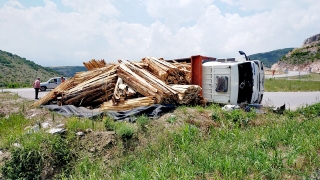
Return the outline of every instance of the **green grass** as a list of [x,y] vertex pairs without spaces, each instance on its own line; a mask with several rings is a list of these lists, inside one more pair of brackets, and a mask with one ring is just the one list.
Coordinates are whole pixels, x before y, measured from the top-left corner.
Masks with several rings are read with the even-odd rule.
[[141,130],[145,130],[146,126],[150,123],[150,119],[145,115],[141,115],[143,116],[139,116],[136,121],[137,121],[137,123],[139,127]]
[[[187,124],[181,127],[176,131],[166,131],[157,137],[158,141],[152,142],[142,150],[123,158],[120,165],[113,167],[113,178],[130,179],[192,179],[196,178],[203,179],[209,178],[218,179],[258,179],[262,177],[269,179],[282,179],[286,177],[309,177],[311,172],[320,166],[320,156],[318,151],[320,147],[320,134],[316,132],[320,125],[320,121],[319,117],[302,121],[298,120],[298,114],[292,118],[285,116],[272,115],[272,119],[262,126],[244,128],[239,126],[228,126],[225,128],[212,129],[211,133],[207,138],[197,127]],[[258,121],[258,119],[253,119],[253,121]]]
[[17,140],[20,136],[24,134],[25,132],[24,128],[27,126],[28,126],[32,125],[32,121],[25,119],[23,114],[19,113],[17,114],[12,114],[8,116],[8,118],[3,117],[1,118],[0,116],[0,147],[8,147]]
[[[150,120],[145,116],[137,117],[137,123],[117,122],[107,116],[102,120],[93,121],[88,119],[69,118],[66,124],[67,136],[53,136],[41,130],[35,133],[28,133],[24,128],[36,122],[25,119],[22,113],[12,114],[6,118],[0,116],[0,148],[11,152],[12,158],[4,163],[1,167],[1,173],[8,179],[39,179],[39,172],[50,164],[63,169],[57,176],[58,179],[309,179],[320,165],[320,103],[313,105],[291,111],[286,111],[281,115],[272,113],[265,109],[265,113],[258,114],[254,111],[246,112],[238,110],[228,112],[221,110],[220,105],[214,104],[204,107],[189,107],[185,106],[177,108],[172,116],[161,119]],[[90,128],[97,131],[115,130],[115,141],[111,146],[101,150],[108,158],[104,159],[102,155],[95,152],[88,152],[87,148],[79,146],[81,138],[76,138],[75,132]],[[18,142],[23,148],[16,148],[11,145]]]
[[320,91],[320,81],[314,81],[296,80],[278,79],[266,79],[265,82],[265,91],[268,92],[277,92],[281,91],[288,92],[307,91]]
[[[205,133],[195,125],[186,123],[181,126],[174,126],[175,130],[163,128],[151,125],[149,141],[137,150],[133,152],[124,154],[106,165],[99,159],[94,162],[84,159],[75,166],[76,170],[72,176],[64,176],[73,179],[83,179],[82,177],[97,179],[211,179],[299,179],[304,178],[308,179],[320,164],[320,155],[319,151],[320,145],[320,134],[317,132],[320,127],[320,104],[298,109],[297,112],[285,111],[284,115],[280,115],[269,112],[266,114],[257,114],[253,111],[246,113],[242,111],[234,111],[228,112],[222,111],[220,107],[216,105],[211,105],[205,108],[201,113],[215,112],[214,117],[219,117],[218,127],[211,129],[209,133]],[[241,119],[248,119],[246,127],[239,123]],[[190,108],[184,107],[179,110],[183,113]],[[78,169],[83,166],[87,168]]]
[[92,161],[91,157],[85,156],[83,157],[82,157],[78,160],[73,168],[73,172],[72,175],[69,176],[65,174],[61,174],[61,179],[66,180],[73,180],[71,179],[78,180],[89,180],[87,179],[94,180],[98,180],[102,178],[103,177],[109,179],[106,177],[109,177],[106,172],[105,169],[107,169],[105,163],[104,165],[103,161],[99,160]]
[[66,123],[66,128],[70,131],[74,132],[81,131],[85,131],[86,129],[99,130],[103,130],[105,129],[104,122],[103,122],[100,120],[87,119],[85,118],[71,117]]

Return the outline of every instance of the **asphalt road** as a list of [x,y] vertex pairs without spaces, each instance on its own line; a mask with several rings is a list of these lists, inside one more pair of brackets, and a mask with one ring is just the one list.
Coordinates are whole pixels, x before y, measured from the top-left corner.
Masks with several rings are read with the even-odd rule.
[[317,92],[265,92],[264,95],[263,100],[262,102],[263,106],[270,106],[279,107],[285,104],[286,105],[286,109],[294,110],[302,106],[309,105],[320,102],[320,91],[315,91]]
[[[279,107],[283,105],[284,104],[286,104],[286,109],[288,109],[295,110],[297,107],[304,106],[307,104],[312,104],[320,102],[320,92],[318,91],[316,92],[265,92],[264,95],[262,103],[263,106]],[[3,91],[8,91],[16,93],[20,96],[27,99],[34,100],[35,98],[35,93],[33,88],[23,88],[21,89],[3,89]],[[41,98],[45,96],[51,90],[48,90],[43,92],[39,90],[39,98]]]
[[296,71],[288,71],[288,72],[287,74],[283,74],[269,75],[265,75],[266,80],[267,79],[274,78],[284,77],[295,76],[299,76],[299,74],[301,75],[305,75],[309,74],[309,72],[301,71],[302,72]]
[[[35,100],[35,90],[32,88],[21,88],[17,89],[1,89],[0,93],[1,92],[5,92],[7,91],[16,93],[21,97],[32,100]],[[50,90],[46,90],[48,91],[39,91],[38,97],[41,98],[45,96],[46,94],[50,92]]]

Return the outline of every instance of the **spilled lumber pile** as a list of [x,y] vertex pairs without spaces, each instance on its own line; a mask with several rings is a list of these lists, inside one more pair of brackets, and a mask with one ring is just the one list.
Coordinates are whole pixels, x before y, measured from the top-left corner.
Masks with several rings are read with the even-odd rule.
[[172,89],[173,89],[178,92],[178,96],[179,98],[178,103],[181,104],[187,105],[188,104],[196,104],[204,99],[200,99],[199,95],[198,95],[201,90],[200,86],[196,85],[179,85],[174,84],[170,85]]
[[159,79],[163,81],[167,84],[190,84],[192,78],[188,79],[187,78],[186,74],[191,73],[191,71],[180,67],[182,67],[180,64],[179,68],[171,63],[167,62],[162,59],[158,59],[154,57],[147,57],[142,59],[142,62],[146,63],[148,65],[150,72],[156,75]]
[[[96,106],[112,98],[114,90],[115,85],[117,80],[117,76],[116,72],[118,66],[113,65],[109,65],[109,66],[102,68],[104,70],[98,69],[93,70],[88,76],[92,77],[78,84],[64,93],[62,96],[62,104],[80,106]],[[84,77],[80,75],[79,78],[86,78]],[[80,74],[75,74],[78,75]]]
[[84,66],[86,67],[88,71],[92,70],[96,68],[101,68],[106,66],[106,62],[103,60],[105,59],[99,60],[92,59],[91,61],[87,62],[83,62]]
[[174,101],[178,99],[177,92],[173,90],[170,86],[167,85],[162,81],[140,66],[129,61],[123,61],[119,60],[120,65],[117,72],[118,76],[122,79],[130,86],[134,89],[135,89],[140,93],[145,96],[151,96],[155,97],[157,103],[161,104],[162,103],[174,103]]
[[142,97],[131,99],[127,99],[129,100],[123,101],[123,102],[116,105],[113,104],[112,101],[105,102],[101,105],[100,110],[106,110],[121,111],[130,110],[137,107],[144,106],[149,106],[155,104],[154,98],[151,96],[147,97]]
[[74,77],[67,80],[38,101],[33,104],[34,107],[47,104],[57,100],[59,105],[70,105],[81,106],[91,108],[100,108],[100,110],[112,110],[116,111],[129,110],[141,106],[148,106],[154,104],[205,104],[204,100],[199,94],[201,87],[197,85],[190,85],[191,79],[190,64],[174,62],[170,63],[162,59],[158,59],[154,57],[145,57],[138,63],[127,60],[118,60],[118,63],[108,64],[103,60],[93,60],[83,63],[88,71],[82,72],[77,72]]

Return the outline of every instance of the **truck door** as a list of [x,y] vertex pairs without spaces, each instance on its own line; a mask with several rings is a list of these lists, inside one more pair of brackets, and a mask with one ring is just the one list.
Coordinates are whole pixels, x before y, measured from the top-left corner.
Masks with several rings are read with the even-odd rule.
[[58,81],[58,78],[54,78],[50,79],[50,80],[47,88],[50,89],[55,89],[53,88],[57,87],[58,83],[59,85]]
[[229,65],[219,65],[215,66],[203,66],[203,81],[202,85],[203,87],[202,91],[203,93],[203,97],[207,99],[209,101],[207,102],[212,102],[228,104],[230,103],[230,84],[231,80],[230,77],[230,73],[231,69]]

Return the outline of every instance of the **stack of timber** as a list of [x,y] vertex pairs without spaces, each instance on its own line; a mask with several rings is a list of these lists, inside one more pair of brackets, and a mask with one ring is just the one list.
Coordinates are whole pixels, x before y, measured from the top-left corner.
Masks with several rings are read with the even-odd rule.
[[141,94],[147,97],[147,96],[151,96],[155,97],[156,103],[160,104],[163,103],[173,103],[177,101],[178,99],[178,93],[175,91],[169,86],[146,70],[137,64],[131,62],[127,60],[125,61],[119,60],[120,64],[121,63],[119,67],[117,73],[119,78],[120,77],[126,83],[135,90]]
[[153,97],[149,96],[150,97],[142,97],[131,99],[126,100],[126,101],[121,102],[116,105],[114,105],[112,101],[105,102],[101,105],[99,109],[102,111],[109,110],[116,111],[120,111],[131,110],[131,109],[143,106],[149,106],[155,104],[155,101]]
[[59,105],[71,105],[95,108],[99,107],[100,110],[112,110],[119,111],[132,109],[141,106],[148,106],[154,104],[162,104],[166,103],[175,104],[205,104],[205,101],[199,94],[201,87],[190,84],[191,80],[191,66],[187,63],[180,63],[176,62],[170,63],[166,61],[152,57],[142,58],[142,62],[132,62],[128,60],[119,60],[117,64],[106,64],[104,60],[98,61],[94,59],[84,64],[88,70],[84,72],[77,72],[74,77],[67,80],[38,101],[33,104],[34,107],[47,104],[57,99]]
[[[114,90],[115,85],[117,81],[117,76],[116,72],[118,66],[110,65],[110,66],[98,69],[91,71],[87,71],[91,74],[84,74],[87,76],[83,77],[76,73],[77,79],[86,79],[85,81],[79,83],[75,86],[64,93],[62,100],[62,104],[66,105],[85,106],[96,106],[112,98]],[[86,78],[88,76],[92,78],[87,79]]]
[[184,63],[178,62],[177,62],[173,60],[173,61],[172,65],[176,66],[180,71],[184,71],[185,73],[184,72],[185,77],[184,77],[187,82],[186,84],[191,84],[191,75],[192,77],[191,70],[191,63],[187,63],[183,62]]
[[103,60],[105,59],[99,60],[92,59],[91,61],[87,62],[83,62],[84,66],[86,67],[88,71],[98,68],[101,68],[106,66],[107,65],[105,61]]
[[114,105],[116,105],[120,102],[124,102],[127,99],[131,99],[135,97],[138,93],[133,89],[125,83],[123,81],[119,76],[115,87],[114,92],[112,99]]
[[172,84],[174,85],[170,85],[172,89],[173,89],[178,92],[179,100],[178,99],[178,104],[184,105],[189,104],[198,104],[199,98],[199,93],[202,89],[200,86],[196,85],[178,85]]
[[143,62],[148,65],[149,69],[154,75],[167,84],[190,84],[191,79],[191,77],[189,81],[188,76],[189,75],[190,76],[191,71],[188,70],[183,68],[179,68],[172,64],[163,60],[162,58],[158,59],[154,57],[147,57],[142,59],[142,63]]

